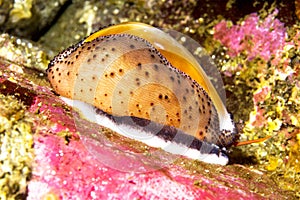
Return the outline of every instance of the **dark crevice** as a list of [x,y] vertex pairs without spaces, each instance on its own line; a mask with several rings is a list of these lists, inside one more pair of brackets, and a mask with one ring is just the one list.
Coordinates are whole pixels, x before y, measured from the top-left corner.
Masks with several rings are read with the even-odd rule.
[[54,17],[53,20],[46,25],[38,31],[38,33],[33,35],[32,40],[37,42],[40,38],[48,32],[55,23],[56,25],[56,23],[66,10],[72,3],[72,0],[67,0],[60,8]]

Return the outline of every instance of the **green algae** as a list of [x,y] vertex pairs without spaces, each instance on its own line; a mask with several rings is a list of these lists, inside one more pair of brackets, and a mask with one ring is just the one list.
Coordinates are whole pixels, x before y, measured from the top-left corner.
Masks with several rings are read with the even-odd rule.
[[31,17],[32,15],[31,10],[33,1],[31,0],[26,0],[24,1],[17,1],[13,4],[13,8],[10,12],[10,16],[13,23],[15,23],[23,19],[27,19]]
[[45,71],[48,65],[49,61],[49,59],[46,53],[42,50],[43,48],[37,44],[28,40],[17,38],[13,36],[11,36],[7,34],[1,34],[0,37],[0,58],[1,58],[7,61],[23,66],[43,72]]
[[0,199],[16,199],[24,198],[26,193],[26,186],[31,176],[33,158],[34,156],[32,146],[33,146],[32,123],[25,112],[25,108],[14,96],[5,96],[0,93],[0,144],[1,148],[0,157]]

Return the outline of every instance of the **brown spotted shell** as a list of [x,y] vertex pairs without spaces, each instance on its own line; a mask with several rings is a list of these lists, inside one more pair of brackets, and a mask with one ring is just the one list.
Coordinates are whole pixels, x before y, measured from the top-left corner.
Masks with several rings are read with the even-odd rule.
[[163,124],[176,127],[197,138],[203,140],[222,146],[226,146],[234,141],[235,135],[231,130],[220,130],[220,118],[215,106],[208,93],[200,85],[184,72],[173,66],[154,46],[144,39],[134,35],[128,34],[110,34],[112,35],[91,36],[75,45],[62,52],[52,60],[47,71],[49,79],[55,91],[59,94],[66,97],[87,102],[108,113],[115,116],[133,116],[151,120]]

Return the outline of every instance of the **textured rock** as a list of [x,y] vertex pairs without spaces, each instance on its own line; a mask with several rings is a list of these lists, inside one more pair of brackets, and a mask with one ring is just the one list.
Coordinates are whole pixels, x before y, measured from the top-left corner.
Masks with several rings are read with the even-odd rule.
[[[240,139],[245,140],[270,135],[274,136],[268,142],[232,149],[230,165],[224,167],[206,164],[174,156],[131,140],[82,119],[74,111],[51,92],[48,82],[40,72],[46,67],[47,57],[32,42],[18,39],[6,34],[0,37],[0,58],[19,64],[4,63],[1,59],[0,76],[0,92],[8,102],[1,101],[1,109],[14,113],[23,117],[11,118],[10,122],[17,125],[29,120],[31,129],[14,126],[17,131],[30,130],[34,140],[34,146],[21,139],[25,147],[31,146],[27,152],[36,152],[35,162],[29,159],[22,163],[17,161],[11,156],[12,165],[0,165],[13,173],[0,179],[2,185],[14,183],[10,188],[1,191],[1,198],[9,197],[39,199],[43,197],[69,199],[93,197],[100,196],[110,198],[138,198],[142,199],[157,198],[176,198],[181,197],[217,199],[294,199],[299,198],[299,149],[300,145],[299,122],[299,49],[299,28],[295,25],[297,21],[294,11],[294,1],[287,3],[282,1],[272,4],[254,0],[250,1],[236,0],[238,1],[166,1],[73,1],[47,33],[39,41],[43,47],[50,47],[55,53],[47,52],[51,57],[58,52],[101,26],[128,20],[140,21],[162,27],[174,29],[187,34],[200,41],[207,50],[212,53],[214,59],[223,73],[227,87],[228,107],[233,113],[236,121],[242,121],[246,126]],[[273,58],[266,60],[275,49],[265,52],[256,51],[251,53],[258,56],[250,61],[244,53],[233,58],[226,54],[228,49],[220,48],[220,44],[213,38],[214,26],[222,20],[236,27],[243,23],[249,13],[258,20],[248,26],[254,28],[258,25],[259,29],[264,19],[273,12],[275,7],[279,15],[269,18],[278,25],[285,24],[274,29],[266,27],[266,32],[275,35],[287,32],[287,40],[276,62],[271,62]],[[52,17],[38,18],[33,7],[28,11],[28,6],[10,13],[13,8],[13,1],[2,1],[0,18],[1,30],[31,38],[36,36],[40,37],[43,32],[31,32],[52,20],[60,6],[51,11],[52,4],[44,3]],[[3,132],[6,123],[1,122],[0,133],[5,138],[8,129]],[[4,146],[8,149],[17,146],[14,142],[19,140],[12,140]],[[15,106],[18,100],[24,104],[18,111]],[[38,72],[25,68],[24,66],[41,70]],[[134,169],[140,173],[130,173],[128,169]],[[26,1],[25,5],[30,5],[32,1]],[[24,14],[34,14],[28,18]],[[157,152],[158,157],[150,156]],[[114,162],[110,162],[109,158],[114,158]],[[263,53],[267,56],[259,56]],[[259,38],[254,39],[259,42]]]
[[[148,153],[157,151],[157,149],[146,147],[141,143],[122,137],[117,134],[97,125],[88,122],[78,116],[74,110],[65,104],[44,84],[40,86],[36,83],[45,83],[29,78],[25,76],[36,77],[35,72],[31,70],[26,70],[20,73],[9,65],[1,63],[1,93],[15,96],[27,106],[26,112],[30,113],[34,126],[34,144],[33,149],[35,154],[32,171],[32,176],[28,185],[28,199],[39,199],[43,197],[67,199],[150,199],[154,198],[165,199],[200,199],[204,198],[211,199],[230,199],[234,198],[245,199],[280,199],[290,195],[276,186],[276,183],[271,180],[262,172],[238,165],[221,166],[205,164],[181,157],[175,160],[173,155],[162,152],[160,158],[153,157]],[[92,151],[87,150],[87,144],[96,145]],[[91,140],[90,134],[98,135]],[[174,159],[174,163],[168,163],[170,158]],[[124,169],[119,166],[126,166]],[[137,153],[140,157],[136,158]]]
[[57,1],[59,0],[43,1],[37,0],[13,1],[7,0],[9,1],[1,1],[0,4],[0,18],[1,32],[4,31],[20,37],[23,37],[37,41],[47,29],[54,19],[59,12],[67,2],[66,0]]

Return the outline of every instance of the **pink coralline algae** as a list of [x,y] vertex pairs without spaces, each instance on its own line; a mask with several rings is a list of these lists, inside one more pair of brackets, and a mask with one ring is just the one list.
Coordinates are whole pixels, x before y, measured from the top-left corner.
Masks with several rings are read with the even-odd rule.
[[255,105],[256,105],[260,102],[264,101],[270,93],[271,92],[271,88],[270,86],[266,86],[262,88],[259,88],[253,95],[253,100]]
[[[210,177],[206,177],[200,174],[192,173],[181,167],[173,164],[167,165],[163,168],[159,169],[151,168],[140,161],[140,167],[147,167],[148,172],[144,173],[134,173],[134,171],[123,171],[110,166],[106,164],[91,153],[82,141],[83,137],[80,139],[72,138],[67,145],[65,139],[58,135],[59,132],[74,129],[74,118],[77,124],[81,124],[83,127],[77,127],[83,135],[89,135],[93,130],[93,125],[85,126],[86,121],[79,118],[75,114],[73,120],[67,115],[62,107],[58,107],[60,100],[56,100],[42,96],[37,98],[28,110],[33,111],[37,109],[52,122],[50,124],[51,129],[45,130],[41,130],[40,134],[35,136],[35,166],[32,174],[33,176],[28,186],[28,199],[40,199],[44,198],[65,199],[175,199],[218,199],[220,194],[225,199],[237,198],[252,199],[263,199],[260,195],[249,192],[245,193],[235,189],[229,190],[223,185],[223,181],[227,181],[234,185],[245,181],[243,188],[247,190],[247,181],[237,178],[230,179],[230,173],[235,174],[235,172],[224,173],[221,177],[215,174]],[[102,151],[102,159],[108,156],[112,158],[116,159],[116,163],[126,166],[134,164],[130,158],[121,160],[118,156],[123,153],[112,147],[106,148],[104,144],[100,144],[99,152]],[[64,126],[58,125],[64,121],[71,121],[71,123],[65,123]],[[55,107],[51,106],[56,102]],[[127,149],[125,145],[123,149]]]
[[[26,106],[26,110],[33,124],[33,146],[34,156],[32,164],[31,176],[27,183],[26,198],[30,200],[43,199],[164,199],[279,199],[292,197],[288,193],[279,188],[277,184],[265,174],[256,170],[236,164],[227,166],[210,165],[181,157],[174,162],[157,167],[154,162],[145,162],[141,156],[136,159],[130,155],[137,152],[146,157],[156,161],[152,154],[150,147],[143,149],[145,145],[121,136],[100,126],[84,120],[70,107],[64,104],[60,98],[53,93],[47,85],[39,85],[42,81],[28,81],[31,72],[33,77],[37,77],[34,71],[24,74],[17,71],[13,72],[5,65],[0,63],[0,69],[1,79],[0,83],[1,93],[7,95],[16,95]],[[120,166],[127,166],[127,170],[130,166],[146,169],[142,173],[131,170],[125,171],[103,161],[109,159]],[[175,156],[166,152],[158,156],[158,160],[163,162]],[[87,144],[95,145],[93,152]],[[100,133],[93,141],[91,136]],[[106,143],[110,139],[111,144]]]
[[214,39],[220,41],[228,50],[228,55],[232,57],[238,56],[239,54],[244,53],[249,61],[254,58],[259,57],[266,61],[270,60],[273,55],[276,58],[280,58],[282,52],[285,45],[285,40],[287,36],[286,30],[283,23],[281,23],[278,19],[274,19],[278,12],[276,9],[272,14],[268,16],[262,21],[256,13],[251,14],[239,25],[234,25],[230,27],[226,21],[222,21],[215,26]]
[[266,86],[262,88],[259,88],[253,95],[253,100],[255,107],[255,111],[256,115],[250,115],[250,117],[249,121],[252,126],[261,127],[265,126],[267,122],[264,115],[265,114],[265,110],[260,108],[259,105],[262,102],[266,99],[269,94],[270,96],[271,88],[270,86]]

